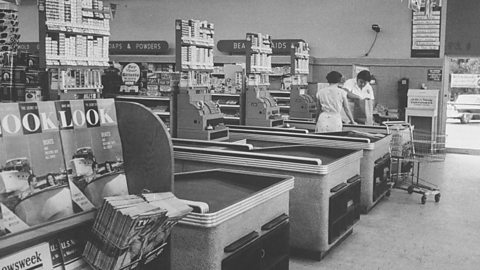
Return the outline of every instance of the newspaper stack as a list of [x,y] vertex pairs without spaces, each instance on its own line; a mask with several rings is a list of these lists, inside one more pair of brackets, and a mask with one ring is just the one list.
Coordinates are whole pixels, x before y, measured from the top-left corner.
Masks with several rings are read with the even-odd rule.
[[162,251],[172,227],[183,217],[192,210],[184,204],[171,193],[156,193],[143,196],[128,195],[105,198],[102,206],[98,211],[93,227],[94,236],[87,243],[83,254],[86,260],[93,268],[105,270],[130,269],[140,264],[146,264],[158,256]]

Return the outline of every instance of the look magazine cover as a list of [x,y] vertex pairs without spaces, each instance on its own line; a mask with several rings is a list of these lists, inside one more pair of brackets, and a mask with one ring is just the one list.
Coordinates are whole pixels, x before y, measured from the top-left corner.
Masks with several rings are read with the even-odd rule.
[[67,179],[54,102],[28,102],[26,103],[8,103],[0,104],[0,119],[1,123],[0,156],[0,207],[1,211],[0,234],[17,232],[33,226],[68,216],[73,214],[73,206]]
[[69,181],[76,212],[84,211],[100,207],[104,197],[128,194],[126,178],[124,173],[122,148],[118,129],[115,106],[113,99],[104,99],[102,100],[84,100],[56,101],[56,108],[60,123],[60,131],[68,176]]

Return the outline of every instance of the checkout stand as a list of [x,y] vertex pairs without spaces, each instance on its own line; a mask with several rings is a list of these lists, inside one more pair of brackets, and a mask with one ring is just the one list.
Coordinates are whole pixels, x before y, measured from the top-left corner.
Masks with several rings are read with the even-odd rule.
[[295,177],[295,187],[291,193],[290,205],[291,227],[290,245],[293,252],[311,257],[320,260],[334,246],[339,243],[352,232],[353,224],[359,219],[360,211],[360,160],[362,156],[361,150],[349,150],[297,145],[283,147],[284,143],[254,141],[252,145],[248,139],[245,144],[208,142],[178,139],[174,139],[175,171],[180,172],[192,171],[208,168],[237,169],[246,167],[250,171],[263,173],[268,172],[291,175]]
[[[144,187],[151,191],[172,190],[178,198],[189,201],[195,210],[179,221],[172,231],[171,236],[172,248],[167,247],[168,267],[163,265],[152,269],[170,269],[170,256],[171,258],[171,269],[198,269],[227,270],[250,265],[247,269],[288,269],[289,207],[289,192],[293,187],[293,180],[291,176],[285,176],[238,171],[213,170],[178,174],[173,175],[173,155],[171,138],[166,128],[152,112],[144,106],[131,103],[117,102],[128,105],[128,111],[117,106],[120,130],[124,147],[124,155],[137,157],[125,160],[127,179],[132,178],[137,180],[129,188],[132,193],[141,193]],[[210,210],[196,211],[195,202],[209,206]],[[151,179],[163,179],[156,182]],[[253,267],[261,264],[263,267]]]
[[[270,131],[263,129],[256,129],[256,127],[229,126],[230,134],[230,141],[236,141],[245,140],[250,141],[275,142],[274,145],[279,143],[286,144],[301,144],[341,149],[364,150],[361,165],[360,174],[362,178],[361,201],[361,209],[362,213],[366,213],[382,199],[386,195],[390,195],[390,185],[386,176],[390,168],[390,152],[389,148],[391,135],[387,135],[387,131],[386,127],[363,126],[352,125],[343,127],[347,131],[331,134],[326,133],[318,134],[298,134],[300,131],[293,129],[285,129],[281,131]],[[297,126],[294,121],[286,121],[290,126],[297,127],[301,130],[307,128],[315,128],[315,124],[312,123],[310,127],[303,121],[297,121],[303,123],[303,126]],[[373,132],[385,137],[382,138],[367,136],[366,132]]]
[[[182,219],[172,232],[173,249],[172,258],[172,269],[210,269],[214,270],[253,269],[272,269],[285,270],[289,269],[289,252],[288,248],[289,236],[289,190],[293,189],[293,177],[282,175],[263,174],[240,171],[226,170],[207,170],[194,172],[180,173],[175,175],[175,195],[183,199],[187,199],[196,210]],[[204,209],[205,202],[209,209]],[[195,207],[197,204],[202,207]]]

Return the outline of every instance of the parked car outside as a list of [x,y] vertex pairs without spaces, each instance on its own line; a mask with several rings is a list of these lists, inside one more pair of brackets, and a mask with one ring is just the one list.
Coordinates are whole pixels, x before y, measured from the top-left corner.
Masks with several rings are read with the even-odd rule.
[[469,123],[473,119],[480,119],[480,94],[465,94],[463,95],[459,95],[455,101],[447,103],[447,118],[458,119],[464,124]]

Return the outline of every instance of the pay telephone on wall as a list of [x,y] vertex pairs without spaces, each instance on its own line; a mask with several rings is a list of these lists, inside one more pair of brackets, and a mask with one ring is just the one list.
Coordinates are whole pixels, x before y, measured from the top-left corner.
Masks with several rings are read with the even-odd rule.
[[398,82],[398,111],[399,119],[402,120],[406,120],[405,117],[405,110],[407,106],[408,96],[409,83],[409,79],[407,78],[401,78]]

